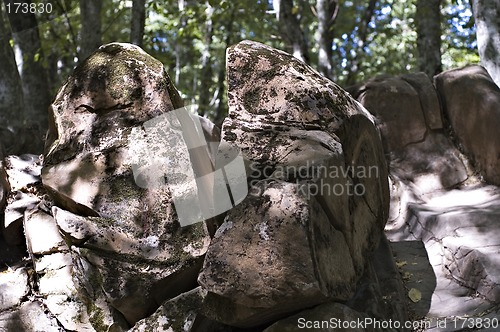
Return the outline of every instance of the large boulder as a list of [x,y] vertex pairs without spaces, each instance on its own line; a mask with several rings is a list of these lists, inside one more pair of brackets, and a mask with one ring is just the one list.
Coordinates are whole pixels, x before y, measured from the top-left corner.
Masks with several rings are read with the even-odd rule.
[[442,128],[442,123],[439,99],[430,79],[423,72],[395,77],[389,76],[381,76],[371,79],[364,83],[347,89],[377,119],[376,123],[381,132],[385,151],[399,151],[412,144],[423,141],[428,131]]
[[[169,135],[172,123],[162,123],[162,137],[148,131],[151,122],[181,107],[182,102],[161,63],[136,46],[128,44],[112,43],[101,47],[78,67],[59,91],[50,109],[50,126],[42,172],[43,184],[53,199],[55,206],[50,210],[57,225],[71,249],[73,279],[80,298],[87,305],[92,326],[109,326],[124,319],[131,325],[155,311],[163,302],[195,287],[197,275],[210,239],[205,223],[194,223],[186,228],[179,224],[180,211],[174,209],[173,194],[168,186],[149,186],[138,173],[141,153],[151,153],[170,158],[174,163],[180,160],[189,160],[189,152],[178,148],[182,137]],[[206,122],[203,126],[206,135],[213,140],[217,139],[217,131]],[[102,323],[94,319],[99,312],[105,319]],[[181,109],[180,114],[190,120],[187,110]],[[177,144],[160,139],[178,139]]]
[[472,157],[476,167],[482,174],[487,182],[500,186],[500,136],[497,131],[500,126],[500,90],[483,67],[475,65],[462,68],[450,70],[435,76],[435,84],[441,98],[446,116],[449,121],[458,141],[465,153]]
[[431,81],[425,73],[415,73],[398,76],[381,76],[371,79],[366,82],[349,88],[350,93],[374,115],[384,143],[385,154],[390,169],[391,191],[391,205],[388,226],[404,223],[407,213],[407,202],[418,200],[418,196],[425,195],[444,188],[451,188],[467,181],[471,173],[463,159],[462,155],[444,129],[440,101],[438,94]]
[[[314,197],[310,198],[300,193],[293,183],[269,183],[263,181],[253,187],[256,191],[229,213],[216,234],[206,258],[203,270],[198,280],[201,285],[215,295],[206,304],[206,315],[228,324],[244,327],[255,326],[282,315],[332,299],[346,300],[352,295],[355,282],[357,278],[344,235],[333,227],[325,213]],[[229,304],[223,310],[220,302]]]
[[[495,128],[499,125],[499,90],[481,66],[471,66],[445,72],[434,77],[435,89],[425,75],[415,74],[393,77],[378,77],[349,90],[370,111],[374,113],[382,133],[390,170],[391,208],[385,231],[397,256],[397,264],[407,288],[406,303],[412,320],[425,317],[427,329],[444,328],[443,324],[451,316],[466,316],[471,321],[477,317],[483,320],[499,318],[495,307],[499,303],[498,274],[500,263],[498,252],[498,218],[500,199],[498,187],[485,184],[483,180],[498,184],[498,135]],[[371,308],[378,310],[384,307],[383,300],[372,306],[365,293],[361,298],[354,297],[346,303],[349,307],[375,316]],[[357,290],[362,295],[362,290],[373,291],[376,287],[365,288],[370,282],[362,281]],[[440,115],[439,101],[443,107]]]
[[128,137],[134,127],[140,127],[145,122],[155,117],[183,106],[177,91],[173,86],[162,64],[137,47],[127,44],[112,43],[104,46],[78,66],[59,91],[49,110],[50,116],[49,129],[42,172],[43,184],[55,199],[56,204],[72,212],[94,216],[114,217],[131,221],[139,215],[143,209],[153,204],[134,182],[131,171]]
[[288,54],[255,42],[244,41],[228,49],[227,56],[229,114],[223,125],[217,163],[223,162],[235,149],[241,152],[246,164],[251,194],[239,205],[229,212],[209,249],[199,281],[209,292],[204,303],[204,311],[207,316],[231,325],[247,327],[262,324],[297,310],[332,299],[347,300],[352,294],[366,263],[366,254],[376,247],[388,216],[389,202],[387,171],[381,141],[370,114],[341,88]]

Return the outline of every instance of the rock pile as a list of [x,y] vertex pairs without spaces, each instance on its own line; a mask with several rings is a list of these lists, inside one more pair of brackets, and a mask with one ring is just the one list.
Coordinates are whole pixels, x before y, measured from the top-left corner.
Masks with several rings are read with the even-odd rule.
[[[416,327],[402,324],[428,316],[445,317],[460,314],[495,316],[493,309],[500,301],[499,285],[498,228],[494,222],[500,214],[499,165],[498,145],[490,145],[486,138],[497,139],[499,93],[479,66],[440,74],[434,84],[423,74],[377,78],[350,89],[351,95],[290,55],[255,42],[243,41],[227,50],[227,68],[229,113],[220,131],[209,121],[188,112],[160,62],[133,45],[116,43],[105,45],[79,66],[60,89],[50,109],[50,127],[44,155],[3,156],[0,171],[0,208],[4,211],[0,241],[0,331],[292,331],[308,329],[338,330],[350,323],[352,330],[406,331]],[[464,88],[471,95],[469,108],[486,117],[480,121],[472,120],[461,106]],[[464,299],[477,308],[453,306]],[[410,249],[418,253],[408,271]],[[352,328],[355,321],[378,323]],[[426,282],[417,278],[427,266]],[[479,174],[492,184],[482,183]]]
[[[499,305],[500,246],[499,235],[500,197],[499,180],[500,172],[500,156],[498,126],[500,119],[500,91],[482,66],[470,66],[444,72],[434,77],[434,85],[424,74],[413,74],[396,77],[379,77],[351,89],[351,93],[376,117],[385,143],[390,170],[391,194],[391,212],[386,228],[386,233],[398,258],[409,289],[421,289],[422,299],[416,302],[408,301],[417,318],[428,316],[434,327],[439,329],[438,322],[448,321],[447,329],[453,327],[453,316],[477,317],[477,321],[488,323],[500,321]],[[469,323],[462,318],[456,324]]]

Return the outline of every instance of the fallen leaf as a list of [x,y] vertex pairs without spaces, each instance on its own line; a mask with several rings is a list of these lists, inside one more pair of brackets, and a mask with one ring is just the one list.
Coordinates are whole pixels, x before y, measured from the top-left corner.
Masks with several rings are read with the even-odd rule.
[[415,288],[411,288],[408,293],[408,296],[412,302],[416,303],[420,301],[422,297],[422,296],[421,292],[417,289]]
[[395,263],[398,268],[400,268],[408,264],[407,263],[406,261],[396,261],[396,263]]

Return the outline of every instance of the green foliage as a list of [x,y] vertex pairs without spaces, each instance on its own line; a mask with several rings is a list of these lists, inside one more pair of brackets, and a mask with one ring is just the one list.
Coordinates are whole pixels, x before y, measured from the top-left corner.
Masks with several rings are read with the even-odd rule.
[[[244,39],[256,40],[281,49],[285,47],[278,31],[276,17],[271,0],[238,1],[224,0],[181,0],[159,1],[147,0],[144,49],[163,63],[180,91],[186,103],[197,103],[202,90],[207,89],[211,97],[209,117],[220,117],[226,104],[225,93],[220,93],[224,87],[225,48]],[[378,0],[366,30],[366,40],[362,45],[359,34],[369,0],[340,0],[340,12],[332,28],[332,43],[335,80],[343,85],[353,69],[354,63],[358,64],[357,80],[361,81],[381,73],[398,74],[416,70],[416,36],[414,19],[416,10],[416,0]],[[41,34],[45,65],[53,71],[55,65],[57,76],[51,76],[53,91],[57,88],[78,62],[80,24],[79,0],[50,0],[53,6],[53,12],[37,14]],[[442,61],[445,69],[479,61],[477,53],[473,20],[468,0],[442,0]],[[125,42],[129,41],[132,0],[104,0],[101,14],[103,43],[115,41]],[[316,0],[294,0],[293,10],[298,16],[307,41],[312,67],[316,66],[318,47],[315,43],[315,35],[318,26],[315,14]],[[202,61],[204,53],[208,52],[209,77],[203,77]],[[38,4],[49,0],[36,0]],[[212,22],[211,32],[207,22]]]

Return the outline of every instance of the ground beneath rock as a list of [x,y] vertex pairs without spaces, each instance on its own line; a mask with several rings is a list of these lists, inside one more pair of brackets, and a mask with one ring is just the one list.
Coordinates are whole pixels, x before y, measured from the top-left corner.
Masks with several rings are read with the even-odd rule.
[[424,331],[498,331],[500,324],[500,304],[498,300],[500,291],[500,187],[477,184],[472,186],[446,191],[438,191],[421,196],[421,201],[408,204],[408,211],[404,222],[387,223],[386,233],[407,292],[407,304],[410,310],[410,319],[427,321]]

